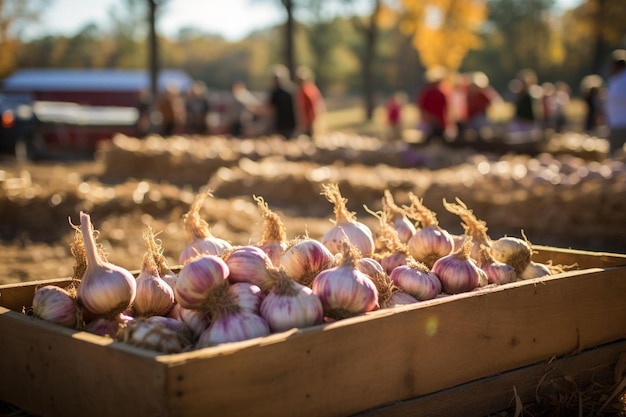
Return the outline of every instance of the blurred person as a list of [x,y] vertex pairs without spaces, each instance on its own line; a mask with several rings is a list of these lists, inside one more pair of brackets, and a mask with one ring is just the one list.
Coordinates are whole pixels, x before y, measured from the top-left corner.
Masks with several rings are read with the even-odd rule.
[[295,78],[297,87],[295,96],[296,110],[296,118],[299,132],[313,139],[316,128],[320,121],[320,117],[325,111],[325,105],[323,97],[320,91],[314,82],[313,74],[309,68],[305,67],[298,67]]
[[541,99],[541,103],[542,117],[543,127],[547,129],[553,129],[555,126],[556,102],[556,90],[555,85],[551,82],[544,82],[541,86],[542,92]]
[[271,122],[270,133],[277,134],[282,136],[287,139],[293,138],[296,127],[296,118],[294,102],[294,88],[290,78],[289,70],[283,65],[278,65],[274,67],[272,75],[272,87],[269,94],[269,100],[266,113],[268,113],[272,120]]
[[565,128],[567,124],[567,116],[566,111],[571,99],[571,90],[569,86],[566,82],[561,81],[557,81],[555,85],[554,104],[554,125],[556,133],[561,133]]
[[138,113],[138,117],[136,125],[137,134],[139,138],[145,137],[150,131],[152,127],[151,124],[151,106],[152,102],[151,98],[152,94],[148,89],[142,89],[139,94],[139,99],[136,108]]
[[466,128],[473,133],[484,136],[485,130],[490,124],[488,117],[489,108],[495,103],[501,101],[501,98],[497,91],[490,85],[490,80],[484,72],[478,71],[471,74],[467,95],[467,124]]
[[416,105],[420,114],[419,129],[422,131],[424,143],[430,143],[434,140],[445,140],[445,135],[448,128],[448,98],[447,91],[444,84],[446,75],[446,70],[441,67],[434,67],[426,71],[425,78],[426,83],[416,97]]
[[509,125],[509,134],[516,136],[538,138],[541,134],[541,130],[539,127],[539,117],[542,113],[541,96],[542,96],[541,87],[537,85],[537,77],[535,71],[530,69],[526,69],[520,71],[515,79],[511,81],[509,88],[515,94],[514,109],[514,115]]
[[598,129],[604,122],[603,104],[602,99],[604,84],[602,77],[596,74],[591,74],[584,77],[580,84],[580,88],[583,100],[586,106],[586,111],[584,125],[584,130],[587,134],[596,135]]
[[469,84],[469,77],[465,74],[458,73],[453,75],[451,88],[449,94],[449,113],[448,117],[453,128],[454,135],[459,137],[463,135],[468,119],[467,97]]
[[386,121],[389,128],[389,134],[388,139],[393,140],[402,139],[402,110],[407,100],[405,93],[398,91],[391,96],[387,101],[386,106]]
[[188,92],[186,99],[187,129],[189,133],[200,134],[205,134],[207,131],[207,118],[209,111],[209,100],[206,85],[200,81],[195,81],[192,85]]
[[259,100],[251,93],[243,82],[234,82],[231,88],[232,101],[229,107],[228,116],[228,133],[234,137],[239,137],[250,136],[252,131],[251,127],[254,121],[257,110],[260,106]]
[[623,149],[626,138],[626,50],[622,49],[617,49],[611,53],[611,74],[607,83],[607,90],[605,104],[605,108],[607,120],[607,124],[609,128],[609,154],[613,155],[619,150]]
[[184,100],[177,85],[168,85],[164,92],[161,95],[158,102],[158,108],[161,119],[161,131],[164,136],[169,136],[175,133],[182,133],[185,125],[186,115]]

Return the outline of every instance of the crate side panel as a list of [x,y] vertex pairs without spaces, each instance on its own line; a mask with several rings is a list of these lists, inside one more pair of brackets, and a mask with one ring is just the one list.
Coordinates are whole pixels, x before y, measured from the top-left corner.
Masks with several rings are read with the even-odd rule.
[[293,416],[343,416],[392,402],[420,396],[552,358],[620,339],[626,335],[626,303],[622,302],[626,289],[625,269],[616,269],[573,274],[540,282],[523,282],[510,287],[452,297],[450,302],[423,303],[424,308],[407,307],[370,317],[360,317],[349,322],[326,326],[320,332],[304,332],[290,336],[283,342],[224,352],[219,356],[196,361],[191,358],[171,370],[168,383],[173,410],[182,415],[199,417],[208,409],[222,416]]
[[621,266],[626,266],[626,255],[622,254],[609,253],[578,250],[545,246],[533,246],[534,253],[532,259],[536,262],[546,263],[550,262],[554,265],[561,265],[565,266],[576,265],[575,269],[579,270],[583,269],[598,268]]
[[165,367],[153,360],[112,347],[111,341],[81,332],[77,332],[0,308],[0,373],[5,383],[0,384],[0,398],[34,414],[49,416],[87,415],[92,416],[169,416],[165,395]]
[[[585,351],[579,354],[565,357],[556,360],[543,362],[465,384],[421,397],[388,405],[351,416],[354,417],[443,417],[451,415],[469,417],[483,417],[515,406],[516,394],[523,405],[535,402],[537,397],[544,398],[558,393],[563,394],[559,389],[565,386],[575,391],[574,383],[582,389],[591,384],[609,387],[613,387],[615,370],[620,357],[626,355],[626,341],[620,341]],[[597,398],[599,407],[601,398]]]

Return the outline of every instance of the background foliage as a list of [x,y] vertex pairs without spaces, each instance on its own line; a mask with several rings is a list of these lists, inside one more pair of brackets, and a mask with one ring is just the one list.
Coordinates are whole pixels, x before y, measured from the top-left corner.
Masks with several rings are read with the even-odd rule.
[[[393,1],[371,0],[371,15],[357,10],[349,0],[292,1],[256,0],[273,2],[279,7],[306,10],[295,22],[293,45],[295,64],[311,66],[316,75],[316,80],[325,95],[363,94],[366,89],[379,101],[394,91],[401,90],[412,96],[421,84],[424,70],[432,65],[442,65],[461,71],[485,71],[499,91],[505,93],[509,81],[520,68],[535,68],[541,82],[562,80],[568,83],[576,95],[581,78],[592,72],[607,76],[606,58],[613,48],[624,46],[626,2],[622,0],[585,0],[575,9],[562,11],[555,8],[555,0],[403,0]],[[0,79],[20,68],[42,67],[61,68],[145,68],[148,60],[146,0],[126,0],[125,7],[110,11],[109,24],[104,27],[88,24],[72,36],[50,34],[36,39],[24,39],[22,33],[26,25],[33,24],[47,3],[42,0],[2,0],[0,4]],[[234,81],[245,81],[252,90],[263,90],[269,87],[269,70],[273,64],[285,61],[285,35],[284,24],[253,33],[241,41],[231,42],[202,28],[183,28],[173,37],[159,36],[161,66],[183,68],[193,77],[206,83],[210,90],[227,90]],[[161,14],[167,11],[167,0],[159,6]]]

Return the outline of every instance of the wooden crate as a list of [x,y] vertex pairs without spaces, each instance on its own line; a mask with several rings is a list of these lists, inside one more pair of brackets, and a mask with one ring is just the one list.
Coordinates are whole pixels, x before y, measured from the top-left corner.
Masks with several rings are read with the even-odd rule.
[[[34,414],[49,416],[274,416],[345,416],[357,414],[384,416],[452,415],[481,416],[510,405],[515,385],[520,395],[531,394],[538,367],[559,363],[566,369],[593,362],[609,368],[626,346],[626,256],[536,246],[535,260],[567,265],[577,263],[581,269],[541,279],[523,281],[376,312],[312,328],[275,334],[267,337],[171,355],[159,354],[84,332],[70,330],[19,313],[31,303],[35,287],[42,283],[68,284],[68,278],[0,287],[0,398]],[[459,393],[479,393],[480,398]]]

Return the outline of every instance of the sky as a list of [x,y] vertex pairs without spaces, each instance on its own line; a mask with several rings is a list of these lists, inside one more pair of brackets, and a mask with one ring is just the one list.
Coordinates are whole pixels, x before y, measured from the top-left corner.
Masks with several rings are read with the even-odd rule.
[[[253,30],[272,26],[280,21],[284,20],[282,8],[277,0],[167,0],[157,23],[159,32],[169,35],[177,34],[179,28],[191,26],[197,27],[207,32],[218,33],[230,40],[237,40],[243,38]],[[28,31],[29,35],[35,36],[45,33],[63,34],[72,35],[76,33],[90,21],[104,27],[109,21],[109,11],[113,7],[122,7],[126,3],[122,0],[52,0],[42,12],[38,27]]]
[[[252,31],[273,26],[285,20],[284,11],[278,0],[166,0],[166,5],[158,20],[158,31],[168,36],[176,34],[181,27],[198,27],[206,32],[220,34],[228,40],[235,41],[243,38]],[[27,35],[35,37],[45,34],[58,34],[73,35],[88,23],[92,22],[104,28],[109,20],[109,10],[113,7],[123,7],[124,0],[52,0],[42,12],[40,24],[28,30]],[[576,6],[582,0],[556,0],[560,7],[565,8]]]

